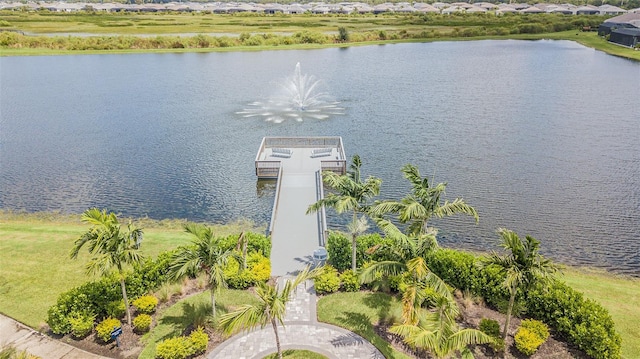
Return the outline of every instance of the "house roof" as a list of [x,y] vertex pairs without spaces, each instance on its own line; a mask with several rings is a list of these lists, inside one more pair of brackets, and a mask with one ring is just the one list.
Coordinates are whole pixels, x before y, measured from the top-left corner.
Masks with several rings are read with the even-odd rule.
[[636,27],[640,28],[640,13],[626,13],[606,20],[603,22],[610,23],[623,23],[630,24]]

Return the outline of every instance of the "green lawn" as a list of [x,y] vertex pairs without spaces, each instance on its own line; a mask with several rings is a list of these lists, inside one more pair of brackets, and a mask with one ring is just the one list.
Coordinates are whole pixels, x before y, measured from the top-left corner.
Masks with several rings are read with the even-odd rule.
[[585,297],[594,299],[607,309],[613,318],[617,329],[622,338],[622,357],[629,359],[640,358],[640,279],[616,276],[602,271],[583,269],[568,268],[563,271],[562,279],[573,288],[584,293]]
[[[34,215],[25,217],[5,212],[0,212],[0,312],[18,320],[36,329],[43,325],[46,318],[48,308],[55,303],[59,294],[92,279],[85,274],[85,266],[89,257],[84,249],[77,260],[69,260],[69,253],[75,240],[90,227],[79,222],[79,216],[69,217]],[[189,242],[191,237],[182,230],[179,223],[146,221],[141,223],[144,228],[144,239],[141,250],[145,255],[154,257],[161,252]],[[242,228],[249,230],[253,228],[249,222],[240,222],[227,227],[214,225],[214,232],[223,235],[240,232]]]
[[342,292],[324,296],[319,299],[317,309],[318,320],[348,329],[360,335],[369,341],[378,348],[387,359],[405,359],[410,357],[396,350],[387,342],[380,337],[374,332],[373,325],[390,320],[389,316],[395,313],[399,317],[401,310],[401,304],[393,297],[383,293],[361,292]]

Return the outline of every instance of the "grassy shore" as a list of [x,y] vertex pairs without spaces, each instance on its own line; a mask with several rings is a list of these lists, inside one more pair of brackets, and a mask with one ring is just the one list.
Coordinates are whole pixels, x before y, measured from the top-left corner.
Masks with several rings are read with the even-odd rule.
[[[84,253],[76,260],[71,260],[68,255],[73,243],[88,227],[79,221],[79,216],[69,216],[57,214],[17,214],[0,210],[0,300],[0,312],[38,329],[44,322],[48,308],[54,304],[59,294],[92,279],[86,276],[84,269],[88,256]],[[623,339],[622,352],[624,358],[640,358],[640,330],[637,324],[640,320],[640,279],[624,277],[601,271],[572,268],[563,270],[562,279],[589,298],[596,300],[609,310]],[[183,220],[166,221],[140,220],[145,232],[142,250],[145,255],[154,256],[161,252],[189,242],[190,238],[182,229]],[[366,310],[363,316],[383,317],[379,308],[391,308],[398,305],[383,299],[372,297],[367,299],[367,305],[357,310]],[[224,226],[214,226],[215,233],[225,235],[246,230],[264,231],[248,222],[239,222]],[[356,329],[363,324],[362,318],[348,318]]]
[[[614,55],[640,61],[640,52],[609,43],[592,32],[576,31],[584,25],[595,27],[607,17],[579,16],[570,17],[547,14],[529,16],[511,15],[497,16],[490,14],[443,15],[425,14],[343,15],[274,15],[244,14],[226,15],[165,13],[161,14],[132,14],[62,13],[1,11],[0,29],[44,36],[37,38],[6,33],[4,39],[0,39],[0,56],[18,56],[115,53],[170,52],[256,51],[280,49],[302,49],[383,44],[402,42],[421,42],[496,39],[525,39],[529,40],[550,39],[576,41],[584,45]],[[348,34],[347,38],[339,38],[340,28]],[[95,35],[90,40],[87,34]]]

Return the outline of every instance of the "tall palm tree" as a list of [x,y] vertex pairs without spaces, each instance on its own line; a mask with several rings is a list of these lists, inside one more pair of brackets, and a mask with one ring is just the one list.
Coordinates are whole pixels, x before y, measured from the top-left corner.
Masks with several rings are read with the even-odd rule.
[[434,186],[431,186],[427,177],[422,178],[416,166],[407,163],[402,169],[404,176],[411,183],[412,187],[411,193],[399,201],[385,201],[376,203],[370,210],[370,215],[375,216],[381,216],[388,213],[397,213],[401,223],[409,223],[409,234],[426,234],[433,230],[428,227],[428,222],[433,216],[441,218],[460,213],[467,214],[473,216],[477,222],[479,218],[475,209],[469,205],[465,203],[463,199],[457,198],[451,202],[447,201],[441,204],[441,196],[445,193],[446,183],[439,183]]
[[518,289],[527,290],[537,281],[548,281],[558,268],[550,261],[538,253],[540,242],[531,236],[526,236],[526,241],[521,240],[516,233],[507,229],[499,229],[499,233],[502,238],[502,242],[501,246],[508,252],[501,256],[495,252],[483,260],[482,264],[485,266],[494,265],[499,267],[501,271],[506,275],[503,284],[509,291],[510,295],[507,311],[504,330],[502,336],[504,340],[507,337],[513,306]]
[[378,178],[370,176],[363,182],[361,178],[361,174],[360,169],[362,164],[359,155],[354,155],[350,166],[350,170],[344,175],[339,175],[330,171],[323,172],[323,182],[338,193],[331,193],[309,206],[306,212],[308,214],[316,212],[324,207],[329,207],[334,209],[338,213],[342,213],[347,211],[351,211],[353,216],[350,228],[359,230],[350,230],[352,237],[352,270],[356,272],[356,244],[357,236],[363,232],[358,231],[364,226],[359,225],[358,213],[367,213],[370,200],[379,194],[380,188],[382,181]]
[[107,275],[116,270],[120,281],[122,294],[126,309],[127,323],[131,326],[131,317],[125,282],[125,269],[129,266],[142,262],[143,257],[138,250],[143,234],[142,229],[135,227],[130,221],[125,231],[122,230],[116,215],[112,212],[92,208],[87,210],[82,214],[81,219],[84,223],[92,224],[91,228],[75,241],[69,257],[76,259],[80,250],[86,243],[89,251],[93,256],[87,266],[87,273],[92,274],[98,273],[103,276]]
[[275,337],[278,357],[282,359],[282,352],[278,330],[278,323],[284,327],[284,319],[286,312],[286,303],[290,300],[292,291],[296,289],[298,285],[305,281],[314,277],[318,272],[318,270],[310,271],[308,266],[292,280],[287,280],[284,286],[280,289],[274,284],[268,284],[260,282],[255,292],[259,300],[259,304],[247,304],[235,311],[222,315],[219,322],[220,327],[227,333],[231,333],[240,329],[245,330],[250,330],[258,326],[264,328],[267,324],[271,324]]
[[231,249],[225,250],[221,248],[210,227],[201,224],[189,223],[184,226],[186,232],[195,236],[190,246],[180,247],[174,255],[169,270],[170,276],[175,279],[201,272],[206,273],[208,286],[211,294],[212,314],[214,318],[216,314],[215,306],[216,302],[215,297],[220,290],[227,287],[226,278],[224,274],[224,270],[230,257],[238,257],[240,263],[241,260]]
[[393,333],[401,336],[407,344],[419,348],[428,350],[437,358],[447,358],[459,352],[463,358],[473,358],[473,355],[469,349],[468,345],[489,343],[495,340],[479,330],[467,328],[460,330],[455,320],[460,315],[459,310],[453,298],[440,296],[437,300],[436,310],[423,316],[418,324],[401,324],[392,326],[389,330]]
[[[417,325],[421,308],[426,298],[426,290],[431,287],[439,296],[453,300],[451,293],[445,283],[434,273],[430,271],[424,258],[427,253],[434,249],[436,244],[435,235],[429,234],[414,236],[408,236],[403,233],[390,221],[379,218],[375,218],[377,225],[385,234],[387,238],[393,239],[392,248],[388,248],[398,259],[393,261],[389,260],[376,262],[363,269],[360,275],[360,282],[369,283],[375,280],[379,274],[386,275],[399,275],[403,273],[408,273],[408,282],[402,298],[403,308],[403,323],[409,325]],[[375,252],[378,248],[374,247],[370,250]]]

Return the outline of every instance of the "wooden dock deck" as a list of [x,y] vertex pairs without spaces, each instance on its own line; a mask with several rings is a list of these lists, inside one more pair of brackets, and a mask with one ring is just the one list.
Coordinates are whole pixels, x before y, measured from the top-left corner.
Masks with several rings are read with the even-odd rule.
[[268,231],[271,237],[272,245],[271,257],[272,275],[279,276],[296,273],[308,264],[313,264],[313,252],[320,247],[324,247],[326,230],[324,210],[312,215],[306,215],[307,207],[323,197],[321,171],[330,170],[343,174],[346,172],[346,162],[341,137],[264,137],[256,157],[256,175],[260,178],[277,178],[276,194]]

